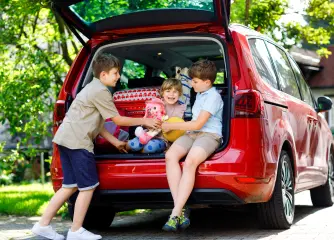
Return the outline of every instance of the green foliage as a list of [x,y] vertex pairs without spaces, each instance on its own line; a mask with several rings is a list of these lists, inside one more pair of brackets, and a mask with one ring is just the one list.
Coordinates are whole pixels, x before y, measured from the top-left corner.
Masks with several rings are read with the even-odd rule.
[[[245,24],[254,29],[270,36],[282,44],[285,48],[289,48],[296,44],[305,43],[315,47],[319,55],[327,57],[332,53],[326,48],[330,43],[330,39],[333,37],[334,29],[334,2],[330,0],[310,0],[308,7],[305,10],[307,15],[306,19],[310,24],[302,27],[300,23],[293,21],[283,24],[278,21],[286,14],[288,7],[288,0],[265,0],[251,1],[249,12],[249,19],[246,19],[246,13],[245,0],[235,0],[232,5],[231,16],[231,21],[238,23]],[[279,32],[282,36],[278,36],[275,33]]]
[[0,1],[0,9],[2,9],[0,17],[0,123],[9,122],[9,131],[12,135],[17,136],[21,139],[16,150],[3,152],[0,148],[0,183],[9,183],[21,180],[25,168],[29,166],[24,157],[32,157],[36,155],[36,146],[40,145],[42,139],[51,135],[52,117],[52,110],[64,77],[68,70],[73,58],[77,52],[75,43],[64,27],[62,21],[57,20],[50,9],[49,1],[31,1],[27,0],[17,1]]
[[262,0],[258,1],[253,1],[251,5],[250,12],[250,27],[264,33],[271,32],[273,32],[276,27],[277,29],[277,22],[282,16],[285,12],[288,6],[288,1],[286,0]]
[[119,212],[118,211],[117,216],[131,216],[140,214],[147,213],[151,212],[153,210],[147,209],[136,209],[134,210]]
[[24,171],[28,166],[29,168],[29,162],[25,160],[24,155],[17,150],[12,150],[8,153],[3,151],[3,149],[4,143],[2,143],[0,147],[0,153],[3,152],[1,155],[0,156],[0,185],[6,185],[10,184],[14,182],[19,182],[23,179]]
[[246,21],[245,16],[246,7],[245,6],[245,0],[236,0],[232,3],[231,8],[230,17],[231,19],[229,20],[233,23],[245,24]]
[[[282,16],[285,12],[288,6],[288,0],[266,0],[250,1],[250,6],[248,14],[246,12],[246,0],[236,0],[232,3],[231,10],[231,22],[239,23],[242,24],[247,25],[252,28],[263,33],[271,33],[274,29],[278,27],[278,23],[277,22]],[[247,15],[249,19],[245,19]]]
[[89,1],[83,1],[78,3],[71,6],[72,9],[87,22],[95,22],[106,18],[128,13],[145,10],[155,9],[170,8],[187,8],[198,9],[213,10],[213,4],[212,0],[199,0],[195,1],[179,0],[147,0],[143,1],[137,0],[108,0],[104,1],[96,0]]

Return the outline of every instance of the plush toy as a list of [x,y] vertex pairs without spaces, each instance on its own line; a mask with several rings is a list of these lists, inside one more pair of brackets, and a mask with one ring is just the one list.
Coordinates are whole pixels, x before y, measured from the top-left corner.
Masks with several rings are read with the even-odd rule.
[[[164,138],[170,142],[174,142],[174,141],[185,133],[185,131],[183,130],[170,130],[172,131],[164,132],[163,133]],[[174,123],[175,122],[183,122],[185,121],[181,118],[177,117],[171,117],[166,120],[166,122]]]
[[177,68],[175,69],[176,73],[175,78],[180,80],[182,84],[182,89],[183,93],[181,97],[180,95],[179,101],[180,103],[185,104],[186,104],[187,107],[184,116],[191,119],[192,115],[190,100],[190,95],[192,86],[191,83],[191,79],[188,74],[188,68],[175,67]]
[[[150,118],[154,118],[163,121],[167,119],[166,113],[163,101],[162,100],[157,98],[153,98],[152,100],[146,101],[145,114],[144,118],[145,117]],[[145,130],[141,127],[137,127],[135,131],[135,135],[139,138],[140,143],[145,145],[149,141],[155,136],[160,133],[161,130],[149,129],[145,129]]]

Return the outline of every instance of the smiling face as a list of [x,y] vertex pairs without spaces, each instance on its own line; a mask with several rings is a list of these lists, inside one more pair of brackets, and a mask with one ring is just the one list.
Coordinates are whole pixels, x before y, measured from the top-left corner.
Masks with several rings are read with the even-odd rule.
[[115,87],[120,77],[119,70],[118,68],[113,68],[107,72],[106,71],[102,71],[100,75],[100,79],[103,84],[110,87]]
[[170,88],[172,89],[168,89],[164,90],[162,94],[163,94],[163,98],[166,103],[171,104],[171,105],[176,103],[178,100],[180,96],[180,92],[174,88]]

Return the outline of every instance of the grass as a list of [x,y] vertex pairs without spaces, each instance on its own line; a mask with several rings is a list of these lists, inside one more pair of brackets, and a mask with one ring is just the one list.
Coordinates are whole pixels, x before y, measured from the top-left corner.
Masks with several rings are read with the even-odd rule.
[[[54,193],[51,183],[44,184],[44,185],[36,183],[35,184],[19,185],[13,185],[0,187],[0,214],[12,215],[25,216],[40,216],[43,212]],[[58,211],[58,215],[62,215],[67,211],[65,205]]]
[[[0,187],[0,214],[6,215],[29,216],[40,216],[44,211],[47,205],[54,193],[51,183],[47,183],[43,185],[38,183],[33,184],[17,185],[13,185]],[[134,215],[151,211],[147,209],[135,209],[137,210],[126,211],[117,213],[117,215]],[[57,215],[60,215],[64,218],[68,218],[67,209],[68,207],[64,206],[59,210]]]

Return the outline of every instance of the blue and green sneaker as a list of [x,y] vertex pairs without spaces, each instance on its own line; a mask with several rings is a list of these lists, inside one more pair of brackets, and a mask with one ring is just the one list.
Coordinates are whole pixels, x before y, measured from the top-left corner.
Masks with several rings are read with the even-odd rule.
[[179,224],[180,221],[178,216],[170,216],[168,220],[165,224],[162,229],[165,231],[172,232],[176,232],[178,230]]
[[179,228],[180,230],[184,230],[189,227],[190,223],[190,220],[186,214],[185,210],[184,212],[183,210],[182,213],[180,217],[179,218]]
[[186,217],[189,218],[191,210],[189,210],[191,209],[185,206],[182,210],[182,214]]

